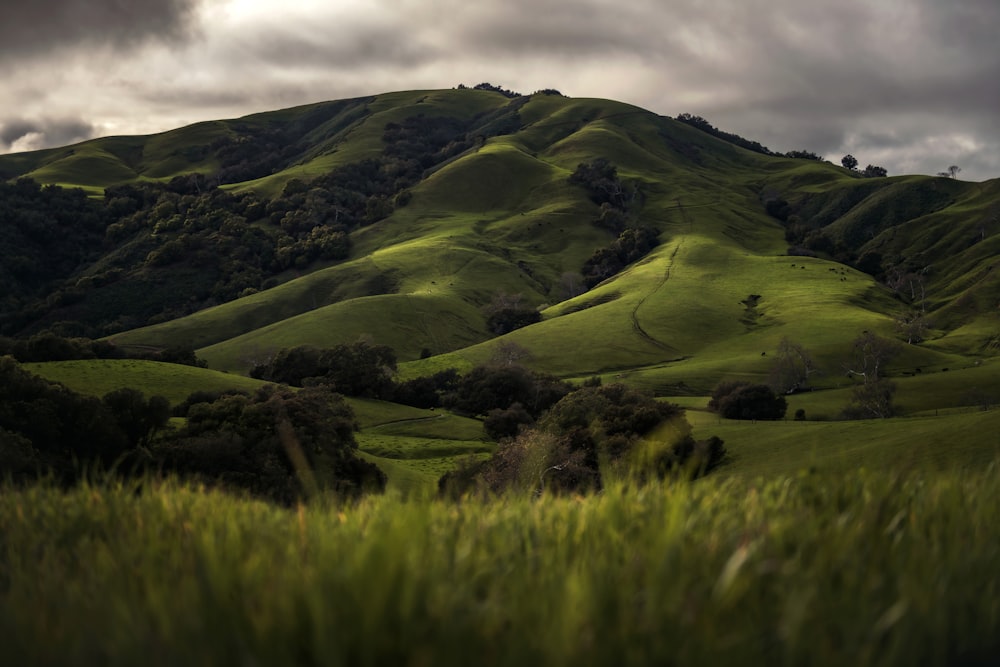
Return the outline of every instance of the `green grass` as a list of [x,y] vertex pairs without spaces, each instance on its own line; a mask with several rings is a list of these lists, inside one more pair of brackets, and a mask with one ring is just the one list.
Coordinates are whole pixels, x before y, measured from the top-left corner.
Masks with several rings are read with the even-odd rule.
[[1000,456],[1000,409],[987,411],[950,412],[936,416],[904,417],[881,420],[814,422],[807,421],[751,422],[720,419],[712,413],[689,410],[687,414],[698,438],[716,435],[724,439],[729,458],[728,463],[721,468],[719,474],[746,477],[788,474],[807,468],[844,473],[863,467],[882,469],[897,467],[924,469],[935,468],[970,470],[979,468]]
[[404,501],[392,494],[351,505],[316,505],[289,510],[192,488],[146,483],[145,487],[7,490],[0,498],[0,640],[10,664],[113,665],[325,664],[544,665],[928,665],[989,664],[1000,647],[1000,584],[995,573],[1000,554],[999,476],[996,462],[976,472],[894,472],[857,469],[845,474],[800,474],[613,489],[585,498],[450,503]]
[[218,391],[232,389],[251,392],[268,383],[241,376],[188,366],[150,361],[127,360],[90,360],[26,363],[21,365],[28,371],[54,382],[59,382],[76,392],[100,397],[113,390],[125,387],[140,389],[148,396],[161,395],[174,404],[181,403],[192,391]]
[[377,464],[388,476],[390,491],[397,491],[408,497],[426,497],[436,493],[438,479],[468,457],[485,458],[497,447],[484,433],[482,422],[439,410],[431,411],[397,407],[381,412],[380,423],[365,422],[366,426],[357,436],[360,451],[369,460]]

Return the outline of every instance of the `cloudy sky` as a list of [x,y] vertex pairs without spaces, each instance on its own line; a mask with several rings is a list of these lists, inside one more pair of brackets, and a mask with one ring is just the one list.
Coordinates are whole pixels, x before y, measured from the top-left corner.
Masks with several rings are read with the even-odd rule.
[[848,152],[891,173],[938,173],[954,163],[962,168],[960,179],[983,180],[1000,176],[1000,0],[302,0],[2,0],[0,18],[0,152],[27,150],[113,134],[148,134],[207,119],[227,118],[317,101],[402,90],[472,85],[485,81],[525,93],[553,87],[572,97],[601,97],[626,101],[667,116],[689,112],[776,150],[809,149],[837,162]]

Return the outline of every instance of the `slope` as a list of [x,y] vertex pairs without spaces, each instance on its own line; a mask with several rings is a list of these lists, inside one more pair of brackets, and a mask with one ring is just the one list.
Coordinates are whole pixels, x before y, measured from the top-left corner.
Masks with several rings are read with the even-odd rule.
[[[386,128],[399,127],[441,135],[428,143],[437,153],[387,217],[350,230],[351,250],[347,260],[306,265],[275,287],[180,318],[115,335],[120,345],[192,345],[216,368],[242,372],[281,348],[299,344],[325,345],[367,337],[395,348],[407,376],[487,361],[502,341],[525,347],[533,366],[570,378],[602,373],[668,392],[682,386],[702,393],[723,377],[761,378],[777,343],[786,336],[804,344],[826,366],[835,368],[856,334],[867,329],[891,336],[896,315],[916,306],[932,320],[924,345],[908,346],[898,366],[946,365],[966,355],[995,355],[998,340],[995,213],[1000,182],[977,184],[919,177],[864,179],[830,163],[760,154],[739,148],[685,124],[618,102],[538,94],[513,100],[491,91],[453,90],[404,92],[321,104],[199,125],[148,138],[94,140],[70,149],[117,166],[91,170],[90,187],[101,180],[164,178],[203,169],[232,189],[270,196],[295,179],[308,179],[341,165],[379,156],[390,169]],[[652,253],[581,295],[564,287],[595,251],[614,242],[615,234],[594,223],[602,214],[583,188],[568,181],[577,165],[599,157],[610,160],[622,181],[641,193],[625,224],[656,229],[661,243]],[[542,310],[542,322],[496,338],[487,330],[482,308],[502,291]],[[72,182],[71,156],[64,150],[0,158],[0,174],[33,174]],[[919,304],[887,276],[894,270],[920,275],[925,296]],[[244,156],[273,144],[259,160]]]

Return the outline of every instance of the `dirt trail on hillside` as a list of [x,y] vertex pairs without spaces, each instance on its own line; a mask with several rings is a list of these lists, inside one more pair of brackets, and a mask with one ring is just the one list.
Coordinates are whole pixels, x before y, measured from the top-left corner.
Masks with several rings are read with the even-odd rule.
[[639,321],[637,313],[639,309],[646,301],[651,296],[663,287],[669,281],[674,261],[681,247],[682,242],[678,242],[668,261],[666,270],[655,286],[637,302],[631,313],[632,330],[644,340],[658,348],[673,353],[678,352],[675,348],[668,344],[655,338],[643,329]]

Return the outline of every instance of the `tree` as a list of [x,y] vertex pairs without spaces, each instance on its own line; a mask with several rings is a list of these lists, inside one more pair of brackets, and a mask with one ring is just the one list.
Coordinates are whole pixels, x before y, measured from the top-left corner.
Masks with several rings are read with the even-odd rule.
[[517,435],[522,425],[528,425],[534,422],[533,418],[520,403],[516,402],[505,409],[494,409],[489,412],[483,423],[484,429],[488,436],[495,440],[499,440]]
[[885,378],[885,365],[900,352],[900,345],[897,341],[880,337],[869,331],[863,331],[852,343],[851,357],[843,365],[848,376],[857,376],[863,378],[863,384],[853,391],[851,403],[844,411],[844,415],[849,418],[887,418],[893,415],[894,409],[892,402],[895,390],[895,384]]
[[[318,490],[329,490],[346,497],[355,497],[366,491],[384,489],[386,477],[376,466],[357,457],[354,433],[356,426],[353,413],[342,397],[321,386],[297,390],[268,386],[253,396],[229,395],[212,402],[193,404],[189,411],[187,424],[170,438],[157,440],[152,453],[163,469],[199,479],[214,485],[241,490],[285,504],[291,504]],[[324,471],[322,489],[313,471],[318,468]]]
[[158,430],[166,425],[171,415],[170,404],[163,396],[153,395],[147,400],[142,391],[131,388],[120,388],[103,395],[102,402],[108,409],[127,438],[130,447],[146,446]]
[[512,341],[506,340],[501,340],[493,349],[490,360],[490,364],[500,366],[510,366],[519,364],[524,361],[531,359],[533,355],[528,349]]
[[723,417],[729,419],[758,420],[775,420],[783,418],[787,408],[785,397],[777,395],[768,385],[737,381],[721,382],[714,390],[708,406],[710,410],[716,411]]
[[392,378],[396,369],[396,359],[394,351],[388,346],[374,344],[361,340],[350,344],[342,344],[323,349],[305,345],[280,350],[269,362],[255,366],[250,373],[252,377],[294,386],[325,385],[344,395],[377,398],[386,398],[392,389]]
[[868,164],[863,172],[863,175],[868,178],[885,177],[887,176],[887,171],[884,167]]
[[851,403],[843,410],[843,415],[850,419],[878,418],[883,419],[893,416],[895,409],[893,403],[893,399],[896,388],[896,384],[884,378],[863,384],[853,389]]
[[541,320],[541,315],[537,309],[524,302],[521,294],[508,294],[502,291],[495,294],[490,303],[484,309],[487,327],[491,332],[497,335],[502,335],[514,330],[536,323]]
[[558,298],[561,300],[566,300],[584,293],[586,289],[583,276],[578,272],[572,271],[568,271],[561,274],[558,284]]
[[851,356],[843,365],[848,376],[861,376],[866,384],[876,382],[883,377],[885,365],[899,353],[900,347],[899,343],[890,339],[883,338],[869,331],[864,331],[852,341]]
[[[76,394],[61,384],[51,383],[26,371],[10,356],[0,358],[0,430],[7,432],[6,440],[22,452],[24,442],[30,443],[31,451],[37,453],[35,472],[52,471],[61,481],[72,481],[79,474],[81,464],[109,467],[130,450],[126,437],[105,405],[97,398]],[[0,469],[0,479],[9,471]]]
[[925,338],[930,325],[923,311],[914,310],[910,310],[902,313],[895,318],[895,330],[905,339],[908,344],[912,344],[922,342]]
[[774,391],[780,394],[790,394],[800,390],[808,383],[809,376],[818,371],[809,352],[799,344],[791,340],[786,336],[781,339],[778,346],[774,362],[769,373],[768,384]]
[[842,158],[841,163],[844,167],[852,171],[856,170],[858,165],[858,161],[852,154],[847,154]]
[[535,418],[571,391],[570,385],[552,376],[534,372],[517,365],[489,365],[475,367],[459,379],[453,390],[442,396],[442,404],[447,408],[469,415],[485,415],[495,409],[506,409],[518,402]]
[[[703,474],[721,462],[726,453],[722,440],[714,437],[702,442],[695,442],[681,407],[656,400],[653,396],[619,384],[590,384],[568,394],[550,408],[533,428],[520,428],[517,436],[504,441],[490,459],[480,465],[466,467],[460,472],[442,479],[438,487],[445,493],[454,496],[476,489],[495,493],[508,490],[538,493],[546,491],[583,492],[600,488],[609,475],[643,481],[681,472],[695,476]],[[505,413],[496,413],[497,421],[516,422],[515,407]]]

